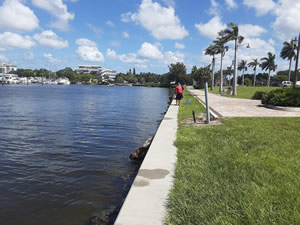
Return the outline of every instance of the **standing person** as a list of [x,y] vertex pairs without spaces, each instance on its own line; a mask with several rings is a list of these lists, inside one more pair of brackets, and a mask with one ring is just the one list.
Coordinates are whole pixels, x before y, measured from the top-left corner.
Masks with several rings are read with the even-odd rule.
[[178,82],[177,86],[176,87],[176,105],[179,106],[180,104],[180,100],[182,99],[183,95],[183,89],[180,83]]

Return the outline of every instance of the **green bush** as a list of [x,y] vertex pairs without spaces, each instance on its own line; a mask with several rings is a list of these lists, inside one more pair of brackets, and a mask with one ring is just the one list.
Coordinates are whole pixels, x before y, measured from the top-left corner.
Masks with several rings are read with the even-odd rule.
[[255,92],[256,93],[252,96],[252,100],[253,99],[261,100],[267,93],[268,92],[259,91]]
[[251,86],[252,85],[252,81],[248,78],[245,78],[244,81],[245,86]]
[[272,91],[264,95],[262,99],[262,104],[266,104],[280,106],[287,106],[300,107],[300,88],[281,88]]

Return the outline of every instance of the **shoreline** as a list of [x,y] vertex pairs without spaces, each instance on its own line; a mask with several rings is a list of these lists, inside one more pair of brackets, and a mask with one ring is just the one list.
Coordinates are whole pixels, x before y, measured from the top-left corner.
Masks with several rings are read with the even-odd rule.
[[173,144],[176,138],[177,126],[178,128],[177,120],[178,106],[175,106],[175,101],[172,102],[156,133],[146,156],[140,167],[118,215],[114,223],[116,225],[137,225],[144,224],[142,225],[163,224],[163,220],[166,214],[166,203],[169,192],[173,184],[173,177],[175,168],[175,164],[177,159],[176,155],[177,149]]

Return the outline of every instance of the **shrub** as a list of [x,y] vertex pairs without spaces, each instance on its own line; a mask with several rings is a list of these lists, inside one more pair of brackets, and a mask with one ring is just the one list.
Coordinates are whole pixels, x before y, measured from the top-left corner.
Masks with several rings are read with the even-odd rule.
[[281,89],[276,89],[264,95],[262,99],[262,104],[266,104],[280,106],[289,106],[300,107],[300,88],[279,88]]
[[248,78],[245,78],[244,81],[245,86],[251,86],[252,85],[252,81]]
[[255,92],[256,93],[252,96],[252,100],[253,99],[261,100],[267,93],[268,92],[259,91]]

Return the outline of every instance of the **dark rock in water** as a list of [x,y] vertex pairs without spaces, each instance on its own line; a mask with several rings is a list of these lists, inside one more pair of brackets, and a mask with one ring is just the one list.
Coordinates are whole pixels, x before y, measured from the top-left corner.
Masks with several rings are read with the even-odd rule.
[[131,160],[135,161],[139,161],[143,160],[152,142],[153,138],[153,137],[148,139],[147,140],[141,147],[137,148],[132,152],[131,153],[129,157]]
[[109,209],[98,213],[92,218],[90,220],[88,224],[89,225],[106,225],[113,224],[111,219],[110,217],[114,214],[116,214],[116,208],[114,207]]

